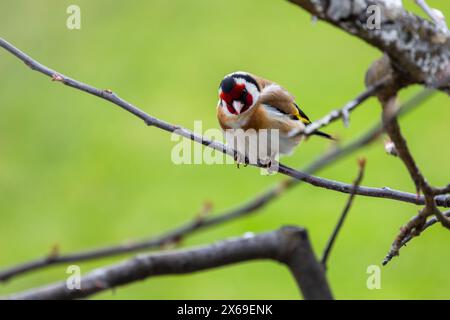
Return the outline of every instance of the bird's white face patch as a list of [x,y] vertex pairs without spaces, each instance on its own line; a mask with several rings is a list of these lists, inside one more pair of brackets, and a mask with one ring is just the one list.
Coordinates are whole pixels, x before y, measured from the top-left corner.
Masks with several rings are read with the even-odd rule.
[[227,102],[220,98],[222,94],[222,90],[223,89],[219,88],[219,100],[218,104],[221,109],[222,107],[222,109],[224,113],[227,117],[237,117],[237,115],[230,112],[228,108],[227,107]]
[[249,82],[242,78],[235,78],[235,82],[238,84],[244,84],[247,91],[252,97],[252,104],[250,107],[250,108],[254,106],[259,98],[259,96],[260,94],[258,89],[254,84]]
[[234,109],[235,110],[236,110],[238,114],[240,114],[244,105],[241,101],[233,101],[232,105]]

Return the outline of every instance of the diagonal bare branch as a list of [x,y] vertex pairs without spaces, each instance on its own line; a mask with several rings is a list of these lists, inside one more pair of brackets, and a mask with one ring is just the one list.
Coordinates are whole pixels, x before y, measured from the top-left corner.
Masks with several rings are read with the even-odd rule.
[[[407,224],[401,228],[399,233],[393,243],[389,252],[383,262],[384,266],[393,256],[397,256],[405,238],[409,236],[417,236],[423,231],[426,223],[426,219],[434,214],[444,227],[450,229],[450,222],[439,210],[436,205],[434,198],[437,189],[431,187],[421,172],[408,147],[406,140],[402,134],[400,127],[396,118],[392,120],[385,124],[386,131],[395,146],[398,156],[403,162],[415,184],[417,194],[423,192],[425,199],[425,207],[419,211],[418,215],[414,217]],[[383,105],[383,118],[392,113],[396,103],[396,95],[386,101],[380,99]],[[439,191],[446,191],[445,188]]]
[[332,249],[335,242],[338,234],[341,229],[349,211],[353,203],[355,197],[355,193],[361,183],[363,178],[366,161],[365,159],[360,159],[358,163],[359,167],[359,171],[357,176],[353,184],[353,188],[338,221],[328,241],[321,259],[321,262],[325,270],[327,269],[327,262]]

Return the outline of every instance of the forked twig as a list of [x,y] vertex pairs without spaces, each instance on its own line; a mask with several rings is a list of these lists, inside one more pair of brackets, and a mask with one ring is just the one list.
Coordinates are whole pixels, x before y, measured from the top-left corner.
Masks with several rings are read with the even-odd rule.
[[332,293],[327,281],[324,270],[315,257],[306,230],[292,226],[282,228],[278,230],[253,236],[246,236],[219,242],[215,244],[189,249],[152,254],[141,255],[120,263],[96,269],[81,277],[79,289],[68,287],[65,281],[15,294],[7,298],[14,299],[75,299],[84,298],[100,292],[150,277],[165,275],[184,274],[195,272],[252,260],[270,260],[279,262],[287,266],[305,299],[333,299]]

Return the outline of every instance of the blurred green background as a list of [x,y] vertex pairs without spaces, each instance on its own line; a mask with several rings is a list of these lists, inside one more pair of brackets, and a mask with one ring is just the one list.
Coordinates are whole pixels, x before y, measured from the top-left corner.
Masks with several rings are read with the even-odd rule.
[[[224,75],[236,70],[246,70],[279,82],[296,96],[300,105],[313,120],[340,106],[363,90],[364,71],[382,53],[357,39],[324,23],[312,23],[309,14],[284,0],[105,1],[1,0],[0,35],[49,67],[100,88],[110,88],[154,116],[192,129],[194,120],[202,120],[204,129],[218,127],[215,115],[218,83]],[[55,243],[63,253],[157,235],[192,219],[206,201],[214,203],[214,213],[243,203],[285,177],[279,176],[261,176],[256,168],[236,169],[235,165],[175,165],[170,161],[172,142],[168,133],[146,126],[139,120],[109,103],[58,84],[30,70],[4,50],[0,51],[0,266],[4,267],[45,255]],[[417,212],[418,207],[397,201],[357,197],[330,259],[328,276],[337,299],[450,299],[448,232],[438,225],[411,242],[388,266],[382,268],[380,290],[367,290],[367,266],[380,264],[399,228]],[[183,299],[222,298],[297,299],[299,293],[285,267],[269,262],[251,262],[184,276],[159,277],[96,295],[97,299]],[[264,232],[288,224],[306,226],[319,255],[348,197],[342,194],[304,184],[290,191],[252,216],[198,233],[182,242],[183,247],[208,243],[249,232]],[[435,185],[448,184],[450,149],[447,144],[450,112],[448,96],[439,94],[400,120],[410,147],[425,175]],[[386,155],[381,140],[320,172],[325,177],[351,183],[357,172],[356,158],[366,156],[368,163],[363,184],[376,187],[389,186],[414,193],[414,188],[405,169],[398,159]],[[348,141],[380,118],[380,105],[373,99],[352,114],[350,128],[337,121],[326,130]],[[0,295],[67,278],[65,265],[21,276],[0,286]],[[331,146],[328,141],[315,138],[305,143],[284,163],[296,167],[305,166]],[[68,30],[66,9],[72,3],[81,7],[81,30]],[[82,272],[123,259],[116,257],[80,264]],[[429,4],[440,9],[450,18],[450,2],[429,0]],[[402,92],[402,101],[418,90],[418,86]],[[404,1],[410,9],[416,10],[412,1]]]

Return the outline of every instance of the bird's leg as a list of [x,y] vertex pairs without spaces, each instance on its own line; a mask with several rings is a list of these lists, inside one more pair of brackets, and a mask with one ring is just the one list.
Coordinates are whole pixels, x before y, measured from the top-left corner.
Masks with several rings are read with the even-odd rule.
[[275,171],[273,170],[272,169],[272,160],[270,159],[263,159],[259,161],[260,167],[260,171],[262,175],[270,175]]
[[271,159],[269,158],[265,158],[267,159],[261,159],[260,158],[259,163],[261,167],[260,166],[260,171],[261,175],[270,175],[271,173],[269,169],[271,165]]
[[278,172],[279,163],[277,160],[277,154],[273,154],[268,158],[259,160],[262,167],[262,174],[267,175],[271,175]]
[[278,172],[278,164],[279,164],[277,160],[273,158],[271,158],[268,164],[267,169],[269,175],[270,175],[274,174]]
[[240,164],[243,164],[245,168],[248,164],[246,161],[246,157],[239,152],[235,152],[234,157],[235,162],[238,169],[240,168]]

